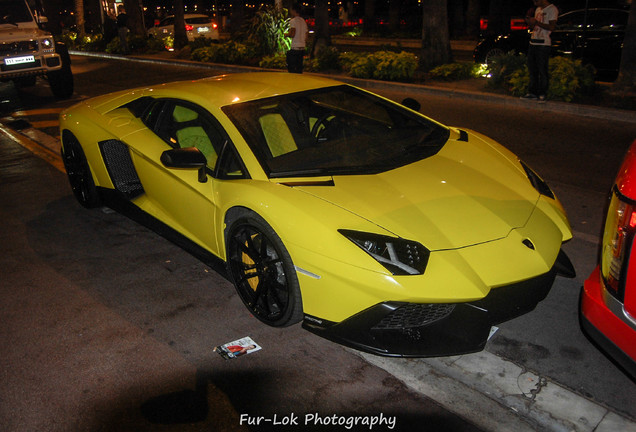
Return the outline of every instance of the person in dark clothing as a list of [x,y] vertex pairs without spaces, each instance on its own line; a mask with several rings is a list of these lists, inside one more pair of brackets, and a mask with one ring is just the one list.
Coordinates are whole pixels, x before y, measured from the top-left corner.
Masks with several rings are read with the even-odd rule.
[[118,35],[120,39],[121,48],[124,54],[126,55],[130,53],[129,48],[127,41],[128,25],[128,17],[123,7],[119,7],[119,13],[117,16],[117,23]]

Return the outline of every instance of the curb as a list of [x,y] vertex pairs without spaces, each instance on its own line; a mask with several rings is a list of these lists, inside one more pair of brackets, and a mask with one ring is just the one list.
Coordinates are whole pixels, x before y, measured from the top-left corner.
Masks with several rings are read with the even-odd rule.
[[602,432],[618,431],[627,432],[636,432],[635,422],[556,383],[486,351],[461,356],[418,359],[396,359],[355,352],[369,363],[385,370],[414,390],[434,400],[447,409],[489,431],[507,431]]
[[[369,89],[378,89],[398,91],[421,95],[431,95],[476,100],[505,106],[529,109],[551,113],[559,113],[592,118],[624,122],[636,124],[636,112],[632,111],[553,101],[540,104],[534,101],[526,101],[515,97],[491,93],[462,90],[416,84],[392,82],[316,73],[308,73],[308,74],[331,78],[339,81]],[[269,71],[280,71],[248,66],[230,65],[214,63],[205,63],[188,60],[174,59],[164,59],[153,55],[128,56],[78,51],[73,50],[68,52],[73,55],[89,57],[107,58],[128,61],[170,65],[178,64],[187,67],[219,70],[230,73]]]

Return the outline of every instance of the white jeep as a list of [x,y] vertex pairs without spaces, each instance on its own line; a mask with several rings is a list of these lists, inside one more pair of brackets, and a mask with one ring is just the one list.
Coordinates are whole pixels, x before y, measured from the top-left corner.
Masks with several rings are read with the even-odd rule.
[[46,77],[54,95],[61,99],[69,98],[73,92],[73,78],[70,65],[70,57],[64,44],[55,42],[52,35],[39,27],[39,23],[44,22],[44,18],[33,13],[26,0],[0,0],[0,81],[12,80],[19,87],[34,85],[38,76]]

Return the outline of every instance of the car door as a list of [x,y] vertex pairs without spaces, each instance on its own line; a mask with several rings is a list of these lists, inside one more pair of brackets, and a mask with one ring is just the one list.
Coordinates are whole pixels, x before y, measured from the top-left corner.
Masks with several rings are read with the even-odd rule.
[[[218,157],[225,146],[231,145],[225,132],[218,122],[203,108],[185,101],[172,99],[155,100],[142,119],[147,128],[125,138],[129,142],[141,143],[137,146],[131,146],[133,161],[145,194],[135,199],[135,204],[153,216],[204,248],[218,256],[219,248],[215,224],[218,208],[214,198],[215,183],[214,178]],[[202,182],[197,169],[186,169],[168,168],[161,163],[161,156],[165,150],[196,147],[207,159],[205,182]]]

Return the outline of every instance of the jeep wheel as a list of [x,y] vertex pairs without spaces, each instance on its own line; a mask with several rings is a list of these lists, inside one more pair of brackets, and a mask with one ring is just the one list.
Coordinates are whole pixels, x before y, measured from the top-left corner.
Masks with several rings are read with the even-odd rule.
[[64,63],[62,69],[47,74],[48,79],[51,90],[55,97],[62,99],[66,99],[70,98],[74,90],[74,83],[70,65]]

